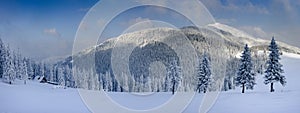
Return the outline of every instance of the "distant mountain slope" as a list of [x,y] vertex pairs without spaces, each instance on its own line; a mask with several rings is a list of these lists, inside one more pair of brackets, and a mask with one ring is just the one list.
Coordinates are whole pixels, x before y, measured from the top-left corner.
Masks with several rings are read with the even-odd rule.
[[[256,38],[242,31],[227,25],[218,23],[216,23],[214,24],[207,25],[211,28],[215,29],[215,31],[220,33],[223,34],[226,39],[230,41],[239,43],[245,45],[243,44],[247,44],[246,43],[254,48],[258,48],[263,49],[260,47],[264,47],[264,48],[268,46],[270,42],[269,40],[265,40],[258,38]],[[300,54],[300,49],[297,47],[292,46],[282,42],[278,41],[277,42],[281,48],[281,50],[289,53],[293,53]],[[271,38],[270,36],[269,38]]]
[[[245,44],[250,45],[253,54],[254,68],[257,73],[263,73],[265,62],[267,58],[268,48],[270,41],[253,37],[235,28],[219,23],[214,24],[211,24],[203,28],[199,28],[191,26],[180,28],[182,29],[177,30],[169,28],[160,28],[148,29],[125,34],[118,37],[109,39],[98,45],[87,49],[80,52],[71,57],[67,58],[63,61],[58,62],[57,65],[69,65],[73,64],[77,68],[88,70],[95,67],[96,73],[101,74],[110,73],[112,78],[114,78],[111,59],[113,49],[116,43],[121,44],[121,48],[126,48],[128,44],[135,47],[129,57],[129,63],[128,63],[131,75],[133,75],[137,78],[142,75],[147,77],[149,74],[149,67],[151,63],[158,61],[162,62],[167,67],[169,64],[172,57],[177,59],[176,52],[160,41],[149,40],[141,41],[144,43],[139,43],[140,39],[146,38],[157,37],[161,38],[166,42],[174,40],[178,40],[179,36],[185,35],[191,43],[200,57],[203,53],[207,53],[210,57],[213,70],[214,78],[216,80],[220,80],[224,78],[221,76],[225,74],[224,86],[224,90],[233,88],[233,78],[237,71],[239,53],[242,51]],[[291,53],[300,54],[300,49],[281,42],[278,42],[282,52],[285,53]],[[194,89],[195,83],[193,75],[188,75],[184,81],[184,91],[189,91]],[[189,55],[190,53],[182,50],[183,54]],[[158,79],[164,80],[164,76],[162,76]],[[92,67],[91,64],[96,64]]]

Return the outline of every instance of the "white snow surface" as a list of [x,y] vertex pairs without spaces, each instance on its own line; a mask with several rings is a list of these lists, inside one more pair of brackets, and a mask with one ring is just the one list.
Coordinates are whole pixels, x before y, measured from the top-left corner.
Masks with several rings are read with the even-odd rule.
[[[295,113],[300,111],[300,89],[299,85],[300,75],[299,76],[300,59],[299,55],[283,53],[281,62],[285,71],[284,75],[286,76],[287,82],[286,86],[281,86],[278,82],[274,86],[275,90],[274,94],[269,92],[269,85],[263,85],[263,75],[257,75],[256,80],[257,85],[255,86],[254,90],[246,90],[245,94],[241,94],[241,89],[237,88],[233,90],[225,92],[221,92],[216,102],[209,111],[209,113]],[[0,113],[89,113],[90,111],[85,105],[76,89],[68,88],[67,89],[61,88],[56,88],[52,85],[39,83],[35,81],[28,81],[25,86],[21,80],[18,80],[12,85],[0,82]],[[148,109],[156,106],[168,100],[172,95],[169,93],[156,93],[150,96],[144,98],[140,96],[137,96],[126,93],[107,93],[117,102],[125,107],[139,109],[139,110]],[[196,94],[194,98],[184,111],[186,113],[198,113],[203,94]],[[109,106],[99,106],[99,110],[105,107],[111,107]],[[184,93],[180,94],[184,96]],[[103,113],[107,113],[104,110]]]

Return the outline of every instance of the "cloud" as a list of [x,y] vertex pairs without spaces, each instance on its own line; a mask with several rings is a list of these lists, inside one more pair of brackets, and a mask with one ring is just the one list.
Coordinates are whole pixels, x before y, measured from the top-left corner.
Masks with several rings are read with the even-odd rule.
[[143,4],[159,4],[165,6],[167,5],[168,0],[137,0],[136,2]]
[[122,22],[121,25],[128,26],[129,26],[133,25],[137,23],[147,21],[145,22],[149,22],[152,21],[148,18],[137,17],[137,18],[130,19],[130,20],[126,22]]
[[274,0],[274,2],[272,4],[272,8],[275,9],[280,9],[279,13],[280,12],[281,12],[285,13],[289,18],[294,18],[298,16],[299,16],[299,10],[300,4],[300,0]]
[[137,18],[132,19],[127,22],[127,25],[132,25],[140,22],[147,21],[147,22],[150,21],[152,21],[148,18],[137,17]]
[[77,10],[81,12],[85,12],[89,11],[90,8],[81,8]]
[[146,29],[152,28],[161,27],[165,24],[164,23],[156,22],[158,21],[153,21],[148,18],[147,18],[137,17],[139,18],[135,18],[130,20],[125,23],[121,24],[127,27],[127,29],[122,32],[124,33],[128,33],[141,30]]
[[230,19],[224,18],[217,18],[216,21],[220,23],[229,24],[235,23],[237,20],[233,18],[228,18]]
[[207,8],[214,10],[223,11],[223,10],[228,11],[237,12],[241,12],[245,13],[246,12],[251,13],[266,14],[270,14],[269,10],[265,7],[260,5],[256,5],[254,4],[249,0],[229,0],[225,2],[220,0],[201,0],[204,5],[206,5]]
[[271,33],[264,31],[261,27],[255,26],[243,26],[238,28],[245,32],[257,38],[268,39],[269,39],[273,36],[277,36],[279,35],[275,33]]
[[102,19],[97,20],[97,25],[102,26],[104,26],[105,25],[107,21],[101,18]]
[[45,28],[44,33],[50,35],[57,37],[61,37],[61,34],[58,32],[57,32],[56,28],[49,28],[51,29],[46,29]]

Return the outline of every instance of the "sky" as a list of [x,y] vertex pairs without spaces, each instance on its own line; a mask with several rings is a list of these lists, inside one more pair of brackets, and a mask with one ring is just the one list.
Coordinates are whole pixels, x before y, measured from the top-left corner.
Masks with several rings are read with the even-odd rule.
[[[87,13],[89,9],[99,2],[98,0],[0,0],[0,36],[2,40],[15,50],[19,48],[23,55],[33,58],[42,59],[52,57],[71,55],[75,35],[81,21]],[[282,41],[295,46],[300,47],[300,0],[199,0],[205,5],[217,22],[229,25],[244,31],[254,36],[266,39],[270,39],[273,35],[278,40]],[[173,11],[158,7],[144,6],[131,9],[119,15],[109,23],[103,34],[104,39],[116,36],[131,25],[138,22],[148,20],[161,20],[172,24],[177,27],[187,26],[193,24],[183,16]],[[113,7],[106,6],[104,10],[105,13],[111,13],[109,9]]]

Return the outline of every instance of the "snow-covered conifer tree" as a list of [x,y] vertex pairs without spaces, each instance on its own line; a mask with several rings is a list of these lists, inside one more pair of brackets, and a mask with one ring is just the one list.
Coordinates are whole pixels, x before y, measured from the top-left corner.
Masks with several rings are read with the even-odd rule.
[[27,68],[27,70],[29,78],[33,78],[34,74],[34,71],[32,65],[33,67],[32,62],[30,59],[26,59],[27,63],[26,62]]
[[21,62],[20,65],[20,75],[22,76],[22,80],[24,80],[24,83],[25,85],[28,78],[28,74],[27,69],[26,59],[24,57],[24,59],[19,62]]
[[167,72],[167,76],[169,76],[171,82],[170,82],[172,94],[174,94],[177,90],[177,89],[181,82],[182,77],[181,74],[181,66],[180,68],[177,62],[178,62],[174,57],[170,62],[170,67],[169,67]]
[[171,82],[170,76],[167,75],[164,80],[164,84],[163,88],[164,86],[164,91],[167,92],[169,92],[171,88],[170,89],[171,85],[170,86]]
[[58,67],[58,76],[57,74],[58,78],[58,81],[61,86],[65,86],[65,77],[63,73],[63,69],[60,67]]
[[242,88],[242,92],[243,94],[245,90],[245,86],[248,89],[253,89],[254,85],[256,84],[255,81],[255,75],[253,70],[253,66],[251,58],[251,54],[250,49],[247,44],[246,45],[242,54],[240,61],[239,69],[237,73],[237,75],[235,80],[236,84],[236,86],[241,86]]
[[11,56],[9,47],[7,46],[5,54],[5,61],[3,67],[3,77],[7,83],[12,84],[14,81],[16,77],[15,71],[14,70],[14,66],[13,57]]
[[103,78],[105,78],[104,83],[105,81],[104,86],[104,91],[108,91],[106,92],[111,91],[112,87],[112,82],[110,72],[109,71],[105,73],[105,77]]
[[281,59],[280,56],[279,49],[274,38],[275,37],[273,37],[269,46],[269,52],[270,50],[269,59],[267,61],[267,68],[265,72],[266,74],[264,78],[266,78],[265,79],[264,83],[267,84],[271,83],[270,88],[270,92],[274,92],[275,91],[273,87],[273,85],[275,82],[279,82],[283,85],[287,84],[286,83],[286,78],[281,74],[284,72],[282,68],[282,64],[278,61]]
[[0,78],[4,77],[3,76],[3,69],[4,71],[3,67],[4,69],[5,59],[6,49],[4,44],[3,43],[1,37],[0,40]]
[[206,54],[205,53],[202,59],[201,63],[199,63],[199,65],[197,69],[197,90],[200,94],[200,92],[206,93],[207,90],[210,83],[211,75],[211,69],[210,62]]

